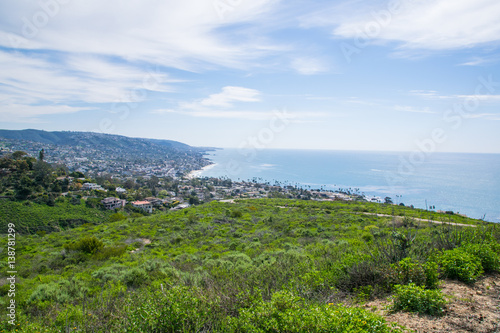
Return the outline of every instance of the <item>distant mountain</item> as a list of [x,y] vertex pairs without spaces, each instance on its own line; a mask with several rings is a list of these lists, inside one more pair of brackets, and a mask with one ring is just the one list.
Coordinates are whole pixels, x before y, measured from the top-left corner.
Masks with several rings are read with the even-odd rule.
[[91,146],[95,147],[102,146],[106,146],[112,148],[130,148],[137,145],[141,146],[150,143],[161,146],[181,150],[198,150],[198,148],[192,147],[186,144],[180,142],[169,140],[148,139],[138,138],[132,138],[124,136],[89,132],[80,132],[62,131],[50,132],[41,130],[29,129],[24,130],[0,130],[0,138],[38,142],[48,144],[74,146]]
[[139,138],[132,138],[124,136],[89,132],[72,132],[68,131],[50,132],[41,130],[27,129],[25,130],[0,130],[0,138],[5,146],[13,150],[22,150],[32,156],[37,157],[42,148],[45,152],[45,161],[52,163],[58,163],[66,165],[70,170],[80,170],[97,174],[104,172],[111,174],[126,175],[142,175],[177,176],[203,167],[211,163],[203,154],[212,148],[193,147],[177,141]]

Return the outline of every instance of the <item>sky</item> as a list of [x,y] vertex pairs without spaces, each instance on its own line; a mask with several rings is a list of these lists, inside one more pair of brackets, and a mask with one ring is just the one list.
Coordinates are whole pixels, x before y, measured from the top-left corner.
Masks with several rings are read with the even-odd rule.
[[496,0],[352,0],[348,1],[316,0],[143,0],[131,1],[107,0],[17,0],[0,2],[0,128],[87,131],[139,137],[176,140],[195,146],[265,148],[396,151],[500,153],[500,2]]

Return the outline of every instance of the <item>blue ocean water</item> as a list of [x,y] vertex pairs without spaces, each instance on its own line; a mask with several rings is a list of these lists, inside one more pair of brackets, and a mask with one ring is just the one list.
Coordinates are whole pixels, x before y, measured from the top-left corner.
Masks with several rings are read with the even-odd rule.
[[419,208],[435,206],[437,210],[449,210],[475,218],[481,218],[493,222],[500,222],[500,154],[429,153],[417,152],[374,152],[307,150],[278,150],[223,149],[209,152],[206,156],[216,164],[202,172],[200,176],[217,177],[227,177],[233,180],[250,180],[255,179],[261,182],[279,183],[300,186],[313,189],[320,188],[333,190],[351,188],[357,188],[367,196],[391,197],[395,203],[411,204]]

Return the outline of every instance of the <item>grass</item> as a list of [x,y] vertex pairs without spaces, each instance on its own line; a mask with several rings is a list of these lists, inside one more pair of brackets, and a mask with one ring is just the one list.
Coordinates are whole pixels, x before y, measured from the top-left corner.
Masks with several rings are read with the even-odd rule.
[[[277,199],[240,200],[236,204],[214,202],[178,211],[109,222],[108,212],[95,211],[83,206],[64,212],[66,206],[44,207],[47,211],[35,206],[29,206],[25,214],[35,214],[39,220],[29,221],[34,226],[47,223],[40,217],[63,216],[67,219],[86,216],[92,222],[45,234],[23,234],[18,237],[16,267],[19,277],[16,298],[19,332],[63,332],[67,329],[100,332],[176,332],[201,330],[213,332],[272,332],[301,330],[313,332],[358,331],[386,332],[399,330],[367,310],[330,303],[340,289],[364,299],[389,292],[395,284],[408,283],[418,278],[423,289],[429,279],[435,284],[435,267],[426,263],[434,261],[440,240],[447,239],[446,226],[427,224],[402,225],[389,218],[358,213],[365,211],[385,211],[418,216],[421,212],[409,208],[359,202],[323,202]],[[415,235],[402,264],[397,265],[381,251],[377,244],[396,244],[394,233]],[[497,230],[486,223],[483,228],[463,228],[465,233],[481,233],[481,238],[497,245]],[[451,215],[455,222],[483,225],[481,221]],[[0,299],[0,315],[5,316],[7,296]],[[392,280],[387,272],[399,267],[403,271]],[[6,272],[5,263],[0,263],[0,272]],[[5,296],[6,288],[1,286],[0,295]],[[4,324],[0,329],[9,330],[11,326]],[[5,222],[12,215],[1,215]],[[357,324],[348,329],[349,322]],[[498,247],[492,247],[496,256]],[[436,219],[449,217],[436,215]]]

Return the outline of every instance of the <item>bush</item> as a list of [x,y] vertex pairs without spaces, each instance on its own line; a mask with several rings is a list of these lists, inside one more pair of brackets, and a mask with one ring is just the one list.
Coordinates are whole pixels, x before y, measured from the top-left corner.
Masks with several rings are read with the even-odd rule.
[[95,253],[104,247],[104,246],[103,242],[98,239],[94,236],[90,237],[87,236],[74,243],[65,244],[64,247],[66,250],[79,251],[90,254],[94,254]]
[[467,244],[463,246],[464,250],[468,253],[478,257],[485,272],[489,273],[496,272],[500,270],[500,259],[498,254],[494,250],[495,245],[490,243],[488,244]]
[[158,291],[146,293],[142,292],[136,296],[140,299],[130,299],[130,310],[126,332],[199,332],[210,323],[211,315],[211,304],[198,295],[196,289],[184,287],[174,287],[163,292]]
[[240,310],[238,318],[227,317],[228,326],[225,331],[230,332],[286,332],[290,333],[311,332],[403,332],[399,329],[389,326],[382,317],[360,308],[354,308],[331,304],[308,306],[303,298],[294,295],[287,291],[280,291],[272,295],[272,299],[268,302],[260,301],[252,307]]
[[469,284],[473,283],[482,275],[483,271],[480,259],[474,255],[469,253],[463,248],[456,248],[454,249],[445,251],[439,255],[438,262],[443,271],[445,277],[458,280]]
[[406,284],[413,283],[419,286],[422,286],[426,284],[426,277],[424,267],[419,263],[408,257],[400,261],[396,264],[390,265],[396,272],[398,280],[400,281],[399,284]]
[[123,274],[123,281],[127,286],[132,287],[137,287],[148,282],[149,278],[149,277],[145,270],[140,268],[135,267],[128,270]]
[[425,289],[412,283],[408,285],[398,285],[394,286],[395,290],[395,294],[393,297],[393,303],[392,310],[397,311],[416,312],[420,314],[426,314],[435,316],[439,316],[444,314],[445,305],[448,304],[440,290],[423,290]]
[[381,283],[383,279],[379,264],[375,262],[366,260],[355,263],[350,267],[346,268],[346,272],[337,280],[336,286],[341,290],[348,291],[352,291],[356,288],[363,286],[374,285]]
[[115,213],[111,215],[110,214],[109,221],[112,222],[117,222],[115,221],[125,220],[126,218],[127,217],[120,213]]
[[427,261],[424,266],[424,270],[426,278],[426,288],[430,289],[434,289],[438,287],[439,281],[439,276],[438,269],[439,267],[437,263],[433,261]]

